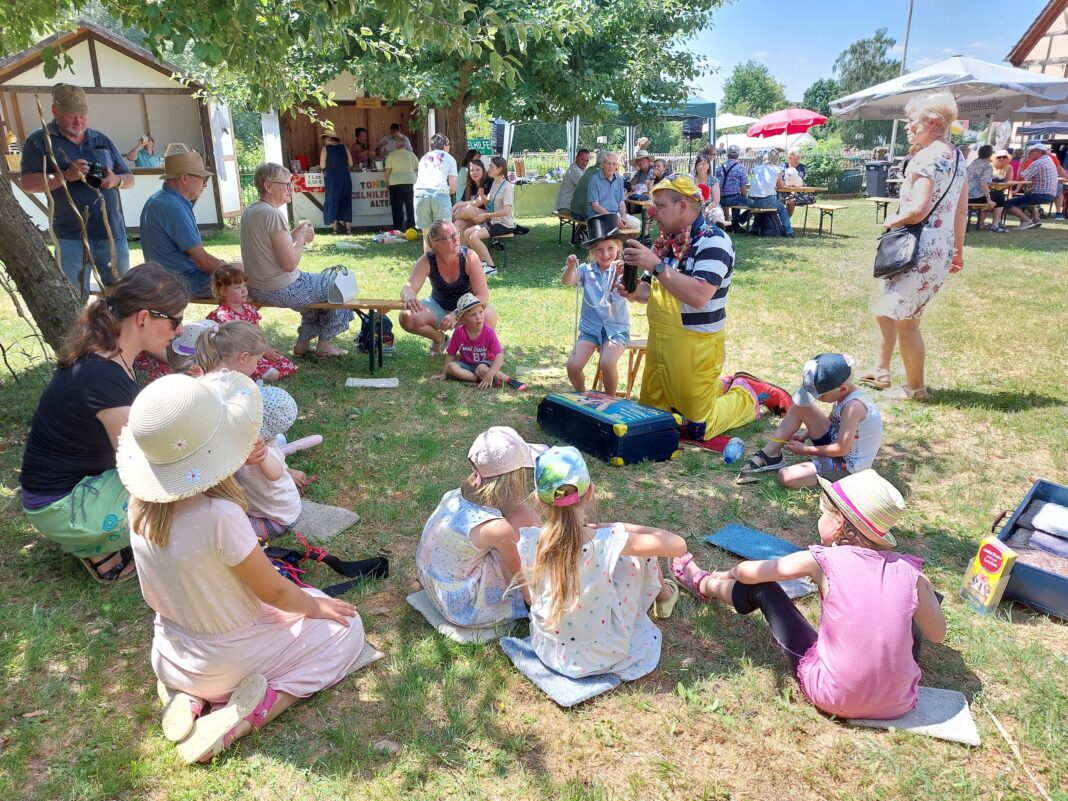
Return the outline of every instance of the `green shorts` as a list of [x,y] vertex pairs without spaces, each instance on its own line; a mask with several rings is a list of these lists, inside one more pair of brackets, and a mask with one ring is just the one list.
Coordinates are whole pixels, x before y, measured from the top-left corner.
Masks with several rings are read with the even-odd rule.
[[29,521],[43,536],[61,546],[63,550],[80,557],[90,557],[114,552],[130,544],[127,516],[129,494],[119,479],[117,471],[113,469],[96,476],[87,477],[77,484],[70,494],[41,509],[24,510]]

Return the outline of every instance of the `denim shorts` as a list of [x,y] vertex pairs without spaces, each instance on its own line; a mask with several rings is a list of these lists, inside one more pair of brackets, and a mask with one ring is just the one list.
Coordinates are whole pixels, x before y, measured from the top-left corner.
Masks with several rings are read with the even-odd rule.
[[609,342],[614,342],[624,347],[629,346],[629,333],[625,331],[620,332],[616,332],[611,335],[607,333],[606,329],[602,327],[598,335],[582,332],[578,335],[578,341],[592,344],[599,347],[602,347]]
[[452,206],[451,200],[448,194],[435,192],[428,192],[417,190],[415,194],[415,207],[416,227],[423,231],[427,230],[435,220],[451,220]]
[[[849,472],[844,457],[815,456],[811,460],[819,475],[833,482],[845,476]],[[834,443],[837,439],[839,427],[832,424],[826,433],[819,438],[809,438],[813,445],[824,446]]]
[[442,318],[451,312],[447,311],[435,300],[431,296],[420,301],[423,306],[434,314],[436,324],[440,324]]
[[492,363],[488,361],[482,361],[477,364],[472,364],[458,360],[454,363],[474,376],[477,376],[477,367],[484,364],[488,366]]

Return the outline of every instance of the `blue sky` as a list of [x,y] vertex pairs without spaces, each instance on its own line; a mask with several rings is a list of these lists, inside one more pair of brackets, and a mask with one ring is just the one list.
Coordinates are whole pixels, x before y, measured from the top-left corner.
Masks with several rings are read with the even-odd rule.
[[[892,55],[900,59],[909,0],[862,0],[846,3],[827,0],[735,0],[712,13],[712,24],[689,42],[688,48],[707,57],[719,70],[694,82],[694,94],[718,103],[722,96],[722,85],[736,65],[752,59],[766,65],[774,78],[785,85],[787,99],[800,101],[806,88],[819,78],[832,76],[832,67],[839,54],[855,40],[871,37],[877,28],[885,27],[898,44]],[[959,53],[999,64],[1045,6],[1047,0],[1017,0],[999,5],[991,0],[915,0],[906,68],[907,72]]]

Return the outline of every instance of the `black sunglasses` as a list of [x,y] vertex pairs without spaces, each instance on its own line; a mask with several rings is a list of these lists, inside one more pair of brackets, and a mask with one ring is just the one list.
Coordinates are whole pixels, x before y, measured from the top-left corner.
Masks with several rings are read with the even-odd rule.
[[175,317],[159,311],[153,310],[146,310],[148,314],[154,317],[168,320],[171,324],[173,330],[175,330],[183,324],[183,317]]

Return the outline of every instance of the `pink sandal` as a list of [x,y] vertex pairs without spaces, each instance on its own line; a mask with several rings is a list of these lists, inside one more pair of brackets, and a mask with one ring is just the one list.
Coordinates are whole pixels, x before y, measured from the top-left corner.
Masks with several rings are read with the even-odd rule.
[[255,730],[263,726],[271,709],[277,700],[277,692],[268,686],[266,679],[262,674],[252,674],[244,679],[234,691],[225,706],[197,719],[189,736],[177,746],[179,754],[185,763],[208,762],[230,745],[235,738],[235,731],[242,721],[248,721]]
[[678,584],[704,603],[710,602],[711,598],[703,593],[699,588],[705,577],[712,576],[709,572],[698,569],[691,579],[685,568],[694,560],[693,554],[688,552],[681,557],[674,558],[669,561],[670,571]]

